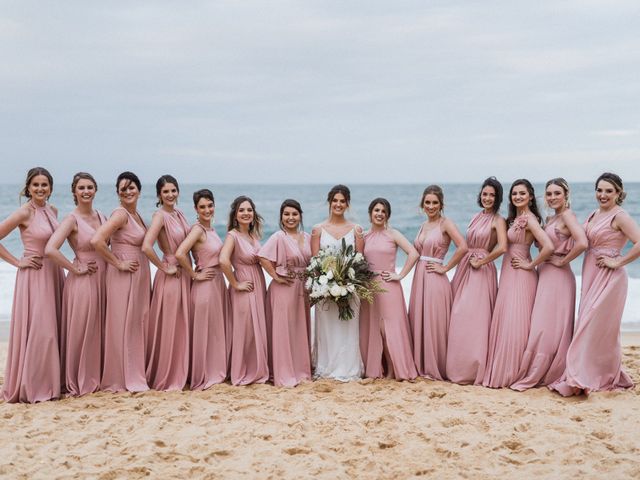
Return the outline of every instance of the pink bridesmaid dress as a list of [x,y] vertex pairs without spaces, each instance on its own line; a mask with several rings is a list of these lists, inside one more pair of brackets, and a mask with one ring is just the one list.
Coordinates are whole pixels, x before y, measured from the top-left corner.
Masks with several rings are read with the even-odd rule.
[[451,286],[446,274],[431,273],[426,270],[427,262],[443,263],[450,241],[443,235],[440,224],[428,232],[422,242],[419,240],[424,227],[423,225],[417,235],[414,245],[422,257],[416,265],[413,279],[409,309],[409,321],[412,332],[413,342],[413,352],[418,374],[433,380],[443,380],[446,376],[447,341],[452,300]]
[[266,291],[264,275],[259,264],[258,253],[260,249],[260,243],[256,240],[250,241],[234,229],[227,233],[234,237],[235,245],[231,259],[237,281],[253,281],[253,291],[249,292],[236,291],[232,288],[230,292],[232,325],[231,379],[232,385],[245,385],[253,383],[265,383],[269,378],[267,334],[265,303]]
[[[146,355],[146,376],[149,387],[155,390],[166,391],[181,391],[187,383],[189,374],[189,330],[190,278],[186,275],[170,276],[158,269],[154,278],[147,336]],[[163,256],[163,262],[168,265],[179,266],[174,252],[189,233],[190,227],[183,213],[176,208],[172,214],[160,208],[156,213],[162,216],[165,233],[169,249]]]
[[281,230],[272,235],[259,252],[259,256],[273,262],[279,275],[286,276],[292,273],[296,276],[292,285],[283,285],[271,280],[267,294],[267,324],[271,331],[270,351],[274,386],[293,387],[300,383],[311,379],[310,329],[310,308],[304,288],[304,279],[300,276],[304,271],[311,257],[310,236],[304,232],[304,241],[302,249],[296,240]]
[[589,245],[583,264],[581,298],[574,336],[567,353],[565,371],[561,379],[549,386],[564,396],[601,391],[620,390],[634,387],[632,380],[622,369],[621,362],[620,327],[627,294],[628,278],[625,268],[611,269],[597,267],[596,262],[598,255],[619,256],[627,240],[623,233],[612,228],[611,223],[616,215],[623,210],[619,207],[615,207],[610,211],[601,215],[594,222],[584,224]]
[[125,208],[120,207],[115,210],[124,210],[127,215],[127,223],[112,235],[110,240],[112,253],[120,260],[138,260],[139,269],[133,273],[120,271],[112,265],[108,265],[106,279],[106,306],[103,369],[101,389],[112,392],[130,391],[135,392],[148,390],[145,374],[145,347],[146,329],[148,324],[151,284],[149,263],[141,248],[146,231]]
[[493,261],[477,269],[472,268],[469,261],[473,258],[482,259],[488,255],[491,247],[492,231],[492,224],[496,214],[482,211],[474,216],[469,225],[467,233],[468,252],[459,263],[452,281],[453,299],[447,349],[446,376],[453,383],[481,385],[484,378],[491,320],[498,289],[496,268]]
[[503,258],[499,287],[491,323],[487,362],[483,384],[487,387],[496,388],[509,387],[517,378],[527,343],[532,312],[537,286],[537,272],[533,270],[516,269],[511,266],[511,258],[531,260],[530,251],[531,244],[526,243],[526,228],[530,214],[522,214],[514,220],[507,233],[509,245],[506,253]]
[[190,314],[192,334],[190,388],[194,390],[203,390],[225,381],[228,375],[229,365],[229,356],[231,348],[231,320],[228,289],[225,284],[224,277],[219,267],[219,256],[223,243],[214,229],[207,229],[197,222],[191,229],[201,229],[206,235],[206,241],[193,252],[197,270],[201,270],[213,268],[216,272],[213,279],[205,281],[193,281],[191,288],[191,299]]
[[365,377],[380,378],[385,377],[401,380],[414,380],[417,375],[411,347],[412,341],[404,296],[400,281],[383,282],[379,275],[383,271],[395,272],[397,248],[396,242],[387,231],[370,231],[365,236],[364,254],[372,271],[376,272],[378,280],[386,291],[376,295],[372,304],[362,301],[360,312],[360,348],[365,367]]
[[61,303],[64,279],[63,270],[52,261],[43,257],[45,246],[58,224],[54,211],[48,204],[41,208],[30,202],[28,206],[34,210],[29,227],[19,229],[24,248],[24,256],[42,256],[42,267],[38,270],[29,268],[17,270],[9,338],[7,358],[2,396],[5,401],[11,403],[22,402],[33,403],[58,398],[61,390],[61,372],[59,350],[59,328],[61,320]]
[[[67,392],[75,397],[97,391],[100,387],[101,373],[103,328],[105,317],[105,294],[106,262],[92,247],[90,242],[96,230],[79,215],[70,213],[75,219],[77,227],[76,241],[71,245],[75,253],[74,265],[85,264],[91,261],[95,262],[98,270],[92,274],[79,275],[69,272],[64,287],[62,307],[61,355]],[[101,224],[107,220],[99,211],[98,216]]]
[[[531,325],[528,340],[517,381],[510,388],[521,391],[538,386],[548,385],[559,379],[564,371],[567,351],[572,338],[575,314],[576,280],[570,266],[557,267],[547,261],[538,267],[538,284],[531,319]],[[573,247],[573,239],[556,229],[554,217],[544,228],[554,245],[554,256],[565,256]]]

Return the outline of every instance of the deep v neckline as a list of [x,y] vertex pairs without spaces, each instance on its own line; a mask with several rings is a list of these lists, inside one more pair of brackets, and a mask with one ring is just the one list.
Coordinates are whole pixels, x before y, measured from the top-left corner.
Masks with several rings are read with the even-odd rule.
[[355,227],[350,229],[348,232],[341,236],[342,237],[337,238],[334,236],[327,230],[323,227],[321,227],[323,231],[333,239],[337,241],[341,241],[343,239],[353,231],[354,231]]

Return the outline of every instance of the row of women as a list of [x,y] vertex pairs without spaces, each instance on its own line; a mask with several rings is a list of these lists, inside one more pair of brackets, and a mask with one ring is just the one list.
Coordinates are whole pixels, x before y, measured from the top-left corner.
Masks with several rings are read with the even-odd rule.
[[[595,183],[597,208],[581,226],[570,208],[568,184],[561,178],[547,182],[544,201],[556,212],[542,223],[532,185],[526,179],[515,180],[509,192],[508,219],[499,216],[503,187],[493,176],[485,180],[478,195],[479,212],[471,220],[465,238],[444,212],[444,192],[436,185],[425,188],[420,205],[427,217],[413,244],[389,225],[391,206],[385,198],[374,199],[369,206],[371,226],[366,233],[345,218],[350,202],[349,188],[339,184],[328,193],[329,218],[308,234],[302,230],[302,208],[296,200],[284,200],[280,210],[280,229],[261,246],[262,219],[250,198],[242,196],[232,201],[224,243],[211,226],[215,208],[213,193],[205,189],[192,194],[198,222],[191,226],[177,206],[179,183],[170,175],[161,176],[156,185],[159,206],[148,228],[136,208],[142,185],[135,173],[122,172],[115,183],[120,203],[108,219],[92,207],[98,184],[89,173],[75,174],[71,188],[77,208],[58,224],[56,209],[48,203],[54,183],[49,171],[40,167],[29,170],[23,194],[29,200],[0,224],[0,239],[19,227],[25,255],[17,259],[0,243],[0,257],[18,268],[2,397],[8,402],[34,402],[103,390],[113,392],[126,391],[204,389],[229,379],[234,386],[271,381],[277,386],[292,386],[312,378],[310,315],[302,271],[323,244],[323,235],[336,241],[351,236],[355,249],[363,253],[386,291],[361,305],[355,349],[362,375],[410,380],[418,377],[517,390],[546,385],[564,395],[632,387],[632,381],[622,370],[619,332],[628,284],[623,266],[640,256],[640,228],[620,206],[625,196],[622,180],[612,172],[601,175]],[[569,264],[585,250],[580,307],[575,317],[576,282]],[[323,351],[331,351],[316,331],[316,375],[341,379],[330,371],[318,373]],[[399,282],[414,268],[408,313]],[[328,363],[340,371],[340,362],[351,354],[347,347],[334,348]],[[402,270],[395,272],[397,248],[408,253]],[[59,251],[66,240],[76,254],[72,262]],[[504,254],[499,289],[494,261]],[[158,268],[152,288],[149,261]],[[444,260],[452,240],[456,248],[448,261]],[[539,254],[532,259],[529,251],[535,240]],[[621,250],[629,239],[634,246],[623,256]],[[262,269],[272,277],[268,292]],[[456,266],[452,282],[445,274]],[[156,243],[164,257],[156,255]]]

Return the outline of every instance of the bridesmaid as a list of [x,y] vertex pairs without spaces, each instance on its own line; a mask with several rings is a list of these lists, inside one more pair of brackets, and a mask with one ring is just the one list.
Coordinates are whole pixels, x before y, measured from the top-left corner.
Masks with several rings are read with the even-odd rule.
[[258,255],[263,222],[262,218],[255,210],[255,205],[249,197],[241,196],[232,201],[227,227],[228,231],[220,255],[220,266],[230,285],[231,313],[233,329],[232,334],[231,367],[230,377],[233,385],[245,385],[253,383],[265,383],[269,378],[267,332],[265,305],[266,289],[264,275],[259,263]]
[[555,211],[555,215],[547,218],[544,229],[553,243],[554,251],[549,259],[538,266],[538,284],[531,319],[531,326],[518,380],[510,388],[521,391],[538,386],[547,385],[559,379],[564,371],[567,351],[572,338],[575,313],[576,281],[569,263],[581,254],[588,246],[586,235],[573,212],[569,207],[569,184],[562,178],[556,178],[548,181],[545,187],[545,203]]
[[[365,376],[375,378],[387,377],[402,380],[414,380],[417,376],[411,346],[411,337],[404,296],[400,281],[409,273],[419,258],[418,252],[400,232],[388,226],[388,221],[391,215],[391,205],[385,198],[376,198],[370,203],[368,210],[372,228],[365,234],[364,254],[371,268],[384,282],[383,288],[387,291],[375,296],[372,304],[362,301],[360,315],[360,347],[365,366]],[[408,255],[400,274],[395,272],[396,257],[398,246]]]
[[[91,240],[91,244],[108,264],[106,276],[106,303],[103,366],[101,389],[112,392],[130,391],[135,392],[148,390],[145,374],[145,339],[149,316],[151,285],[149,264],[141,248],[147,228],[137,209],[137,204],[141,190],[140,180],[133,172],[124,171],[117,177],[116,188],[120,201],[120,206],[113,211],[107,222],[100,226]],[[107,245],[108,240],[111,244],[111,250]]]
[[6,366],[1,397],[8,403],[24,402],[33,403],[58,398],[61,391],[61,374],[59,350],[59,329],[61,318],[61,303],[64,279],[63,271],[52,261],[43,257],[46,243],[58,225],[56,208],[47,203],[53,188],[53,177],[45,168],[35,167],[28,171],[24,189],[21,193],[28,201],[0,223],[0,240],[19,227],[24,250],[23,256],[18,260],[0,243],[0,258],[17,268]]
[[[628,279],[624,266],[640,257],[640,228],[627,212],[620,207],[626,195],[621,178],[614,173],[604,173],[596,180],[596,198],[600,207],[590,215],[585,225],[589,246],[583,262],[581,298],[574,337],[569,347],[566,360],[566,369],[561,379],[549,386],[564,396],[577,395],[583,393],[624,389],[634,387],[631,379],[621,368],[620,326],[627,293]],[[629,239],[634,245],[625,255],[621,255],[621,250]]]
[[[97,184],[93,176],[84,172],[78,172],[72,179],[71,190],[76,208],[62,222],[48,241],[44,255],[69,272],[65,284],[63,294],[60,342],[62,373],[62,381],[70,395],[77,396],[95,392],[100,388],[102,352],[102,337],[105,314],[105,286],[106,264],[91,245],[90,241],[98,228],[106,222],[106,217],[92,207],[97,190]],[[72,264],[59,250],[66,239],[76,255]]]
[[[553,244],[540,225],[541,218],[538,209],[533,186],[527,179],[520,179],[513,182],[509,192],[508,239],[508,249],[503,260],[498,293],[492,317],[489,339],[487,362],[483,385],[492,388],[508,387],[517,379],[527,342],[533,305],[537,286],[537,273],[535,268],[549,257],[553,251]],[[530,250],[534,238],[541,247],[537,257],[531,261]]]
[[[190,386],[191,390],[205,390],[213,385],[224,382],[228,376],[231,332],[229,297],[223,276],[219,266],[219,256],[223,243],[212,226],[215,209],[213,193],[206,188],[193,193],[194,208],[197,214],[197,222],[193,225],[189,234],[176,250],[176,257],[183,270],[192,280],[190,304],[191,342],[191,350]],[[189,256],[189,250],[193,255],[197,267],[194,272]]]
[[482,210],[473,217],[469,225],[466,237],[469,249],[457,267],[452,283],[453,300],[447,348],[446,376],[453,383],[481,385],[484,378],[491,320],[497,293],[497,273],[494,261],[507,251],[507,235],[506,222],[499,212],[503,197],[503,187],[495,177],[489,177],[483,182],[477,201]]
[[[422,224],[413,245],[421,255],[414,272],[409,309],[409,319],[413,337],[414,358],[419,375],[434,380],[442,380],[446,378],[447,341],[452,300],[451,286],[446,273],[458,264],[467,252],[468,248],[465,240],[453,221],[443,216],[444,204],[444,194],[442,188],[436,185],[431,185],[424,190],[420,204],[428,220]],[[448,263],[444,264],[444,258],[453,239],[456,249]]]
[[293,387],[300,383],[311,379],[310,338],[310,309],[304,289],[304,280],[302,276],[311,257],[310,236],[302,230],[302,208],[297,200],[287,199],[280,206],[280,231],[274,233],[259,251],[261,265],[272,278],[267,294],[267,322],[271,339],[270,350],[274,386]]
[[[187,221],[182,211],[176,208],[179,195],[179,186],[177,181],[172,175],[163,175],[156,181],[156,193],[158,200],[156,206],[160,207],[153,215],[151,224],[143,240],[142,250],[146,256],[158,269],[154,278],[146,345],[146,378],[150,388],[163,391],[181,391],[188,381],[189,367],[189,326],[190,278],[181,274],[175,254],[178,247],[185,239],[190,229]],[[157,255],[153,247],[156,240],[163,255],[162,261]]]

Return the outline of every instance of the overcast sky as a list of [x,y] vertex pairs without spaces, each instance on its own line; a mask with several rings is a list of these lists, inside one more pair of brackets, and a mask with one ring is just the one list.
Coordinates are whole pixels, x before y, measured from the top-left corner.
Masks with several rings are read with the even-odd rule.
[[153,182],[162,173],[172,173],[182,182],[243,183],[295,183],[478,182],[490,174],[505,178],[528,177],[537,182],[561,175],[572,181],[591,181],[604,170],[618,171],[625,181],[640,181],[640,4],[637,0],[507,1],[233,1],[0,1],[0,182],[20,182],[28,166],[49,166],[58,182],[68,182],[75,171],[87,170],[108,183],[124,168],[137,172],[145,182]]

